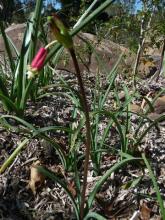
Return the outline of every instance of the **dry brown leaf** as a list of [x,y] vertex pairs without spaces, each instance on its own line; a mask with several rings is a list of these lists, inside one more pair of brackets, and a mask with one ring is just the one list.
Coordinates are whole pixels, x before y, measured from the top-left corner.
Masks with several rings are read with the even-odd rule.
[[39,172],[37,168],[40,164],[41,166],[41,162],[38,160],[34,163],[33,163],[30,169],[30,182],[29,180],[28,188],[30,188],[35,196],[37,188],[39,188],[44,182],[45,178],[43,174],[39,173]]
[[70,181],[72,182],[68,183],[68,189],[74,198],[75,197],[76,197],[77,192],[76,194],[75,184],[74,181]]
[[144,220],[150,220],[151,209],[149,208],[148,207],[146,202],[144,200],[142,204],[141,203],[140,211],[141,219]]

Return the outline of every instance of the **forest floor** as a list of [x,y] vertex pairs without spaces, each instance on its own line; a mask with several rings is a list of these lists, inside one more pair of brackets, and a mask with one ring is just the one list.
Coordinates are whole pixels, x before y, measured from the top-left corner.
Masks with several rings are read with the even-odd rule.
[[[0,219],[7,220],[32,220],[75,219],[73,207],[64,190],[56,183],[46,178],[41,186],[37,187],[35,195],[28,186],[30,179],[30,174],[32,166],[36,161],[40,161],[42,165],[59,175],[61,179],[67,181],[68,185],[72,194],[75,194],[73,179],[72,174],[64,171],[59,159],[52,146],[40,138],[34,138],[29,142],[25,148],[16,158],[12,164],[0,177]],[[161,219],[159,206],[153,186],[147,168],[142,169],[140,165],[134,163],[128,165],[111,175],[97,195],[92,210],[102,214],[107,219],[140,219],[145,220],[149,219],[156,220]],[[54,125],[69,126],[71,122],[71,115],[74,108],[67,98],[54,95],[38,99],[35,103],[29,101],[24,119],[36,127],[42,127]],[[165,122],[161,121],[157,127],[150,130],[142,141],[137,150],[137,156],[144,152],[150,161],[159,186],[162,197],[165,200]],[[28,135],[22,130],[20,125],[10,118],[8,121],[15,128],[10,130],[0,126],[0,165],[5,161],[17,146],[18,142],[24,137]],[[120,149],[120,140],[115,128],[112,126],[109,137],[106,143],[110,153],[104,153],[102,158],[101,167],[102,175],[119,160],[119,154],[117,153]],[[138,81],[137,87],[140,94],[144,96],[150,95],[153,98],[161,89],[165,88],[165,79],[160,77],[157,83],[153,80],[151,83],[149,78]],[[96,76],[87,74],[84,76],[89,105],[92,101],[92,94]],[[48,133],[52,139],[56,140],[64,149],[68,149],[68,139],[65,133],[52,132]],[[123,99],[122,88],[123,83],[131,90],[131,81],[118,75],[114,83],[117,85],[121,100]],[[95,176],[90,162],[89,166],[87,196],[101,175]],[[74,89],[77,82],[75,77],[67,72],[63,71],[60,73]],[[157,106],[154,110],[158,112],[150,113],[151,120],[165,113],[165,98],[164,100],[164,106],[161,110]],[[131,110],[137,112],[143,101],[144,100],[134,97]],[[106,105],[110,111],[114,106],[113,90],[109,95]],[[138,115],[131,115],[131,129],[132,133],[137,127]],[[100,128],[100,135],[102,135],[102,130],[106,125],[106,119],[103,118]],[[61,88],[55,87],[46,91],[51,93],[61,91]],[[79,166],[80,175],[83,175],[83,161]],[[0,115],[5,113],[0,108]],[[148,126],[146,122],[141,129]],[[134,179],[139,183],[131,182]],[[165,97],[165,92],[160,95]],[[137,218],[132,216],[137,213]],[[56,83],[59,80],[55,79]]]

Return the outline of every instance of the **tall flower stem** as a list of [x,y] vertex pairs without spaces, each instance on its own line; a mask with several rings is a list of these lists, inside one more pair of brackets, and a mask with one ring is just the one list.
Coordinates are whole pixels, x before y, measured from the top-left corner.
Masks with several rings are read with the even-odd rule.
[[88,167],[90,154],[91,141],[90,126],[90,122],[88,105],[86,96],[84,87],[83,82],[81,75],[80,69],[78,63],[75,53],[74,49],[72,48],[70,48],[69,51],[71,55],[75,69],[77,78],[78,79],[78,83],[80,88],[80,100],[82,105],[86,120],[85,124],[86,128],[86,149],[85,154],[84,171],[84,175],[82,188],[81,197],[80,214],[80,219],[82,220],[84,216],[85,195],[86,191],[87,183]]

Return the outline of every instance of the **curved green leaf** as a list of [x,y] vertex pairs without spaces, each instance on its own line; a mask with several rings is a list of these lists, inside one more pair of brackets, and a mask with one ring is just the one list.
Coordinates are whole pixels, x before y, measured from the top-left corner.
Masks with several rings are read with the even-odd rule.
[[11,50],[8,38],[5,32],[3,23],[0,19],[0,30],[4,41],[5,47],[9,60],[11,70],[12,74],[14,74],[15,66],[13,59]]
[[94,212],[89,212],[91,213],[88,213],[86,217],[85,216],[84,220],[87,220],[92,218],[93,220],[93,218],[97,220],[108,220],[102,216],[101,215]]
[[100,179],[96,184],[94,188],[90,194],[88,200],[88,209],[90,209],[92,205],[94,199],[97,193],[101,188],[102,186],[105,182],[110,176],[111,174],[120,168],[121,168],[126,164],[129,162],[136,160],[140,160],[142,158],[132,158],[128,159],[125,159],[117,163],[108,170]]
[[19,110],[15,104],[11,101],[11,99],[4,95],[0,93],[0,98],[4,104],[8,111],[14,111],[18,116],[20,114]]
[[[32,135],[33,138],[37,136],[42,138],[51,143],[57,152],[61,160],[61,161],[65,168],[66,166],[66,161],[65,154],[63,150],[53,139],[48,137],[47,135],[41,133],[43,133],[47,131],[55,129],[58,130],[61,128],[64,129],[64,127],[51,126],[49,127],[38,129],[34,128],[34,126],[33,126],[29,123],[22,119],[16,116],[8,115],[4,115],[0,117],[0,119],[7,118],[12,118],[19,122],[29,129],[29,132],[33,134]],[[68,131],[67,128],[66,130]]]
[[150,165],[147,159],[146,158],[144,153],[142,153],[142,157],[144,161],[149,172],[149,174],[153,184],[157,197],[157,199],[159,203],[162,217],[163,220],[165,220],[165,209],[163,200],[160,193],[156,178],[155,177],[152,170]]
[[30,140],[26,138],[26,139],[22,141],[14,151],[9,157],[3,164],[0,168],[0,174],[4,172],[9,165],[10,167],[10,165],[16,157],[20,152],[22,149],[22,147],[23,149],[28,142]]
[[73,197],[71,193],[68,189],[67,184],[64,182],[57,176],[53,173],[47,170],[42,167],[38,167],[39,172],[40,172],[46,176],[47,177],[58,183],[64,190],[67,194],[71,201],[75,210],[76,215],[77,219],[77,220],[81,219],[79,217],[79,211],[76,203],[74,198]]
[[165,120],[165,115],[160,116],[158,119],[157,119],[152,122],[148,127],[142,134],[138,139],[135,144],[135,146],[138,146],[142,140],[151,129],[160,122]]

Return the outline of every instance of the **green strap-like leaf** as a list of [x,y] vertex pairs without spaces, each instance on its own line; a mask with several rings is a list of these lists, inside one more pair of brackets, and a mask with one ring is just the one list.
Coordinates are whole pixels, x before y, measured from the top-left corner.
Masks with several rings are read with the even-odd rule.
[[91,218],[93,219],[100,220],[108,220],[102,216],[101,215],[94,212],[89,212],[91,213],[88,213],[86,217],[85,216],[84,220],[92,219]]
[[9,97],[8,91],[5,83],[2,77],[1,76],[0,74],[0,90],[1,92],[4,96]]
[[19,144],[18,145],[18,146],[10,156],[3,164],[0,168],[0,174],[4,172],[7,167],[10,166],[13,161],[20,152],[22,149],[22,147],[23,149],[28,142],[30,140],[26,138],[25,137],[24,141],[23,141]]
[[148,127],[141,135],[137,140],[134,146],[138,146],[143,139],[150,130],[156,125],[160,122],[165,120],[165,115],[160,116],[158,119],[157,119],[152,122]]
[[13,75],[15,70],[15,65],[13,59],[11,50],[8,38],[5,32],[3,23],[0,19],[0,30],[4,41],[5,47],[9,60],[10,66],[12,73]]
[[47,170],[42,167],[40,167],[38,168],[39,172],[43,173],[44,175],[56,182],[64,189],[71,201],[75,210],[76,215],[77,219],[78,220],[79,220],[79,213],[77,205],[74,198],[73,197],[71,193],[68,189],[67,184],[64,182],[57,176],[48,170]]
[[[64,167],[66,167],[66,161],[65,154],[63,150],[53,139],[48,137],[47,135],[43,134],[44,132],[55,129],[55,128],[57,129],[57,127],[56,126],[52,126],[39,129],[35,129],[34,126],[33,126],[29,123],[22,119],[16,116],[8,115],[4,115],[0,117],[0,119],[7,118],[12,118],[24,125],[27,129],[28,128],[29,133],[32,133],[33,137],[32,135],[33,138],[37,136],[42,138],[46,140],[47,141],[52,144],[53,148],[54,147],[58,154]],[[58,129],[59,130],[60,130],[60,126]]]
[[11,100],[12,99],[10,99],[6,96],[0,93],[0,98],[4,104],[4,107],[6,107],[8,111],[14,111],[18,116],[20,113],[17,107]]
[[150,165],[147,159],[148,158],[146,158],[144,153],[142,153],[142,157],[144,161],[149,172],[150,177],[152,181],[155,191],[156,191],[157,199],[159,203],[162,217],[163,220],[165,220],[165,209],[163,200],[161,196],[157,182],[152,170]]
[[34,13],[32,20],[33,24],[32,29],[32,37],[30,47],[30,52],[29,50],[30,54],[29,61],[30,63],[35,55],[37,46],[38,38],[38,34],[40,22],[42,8],[43,4],[43,0],[37,0],[36,3],[36,5]]
[[129,162],[136,160],[142,159],[140,158],[131,158],[129,159],[125,159],[117,163],[108,170],[98,181],[95,186],[91,193],[90,193],[88,201],[88,209],[90,209],[92,205],[92,204],[97,192],[100,190],[102,186],[105,182],[110,176],[111,174],[120,168],[121,168],[126,164]]

